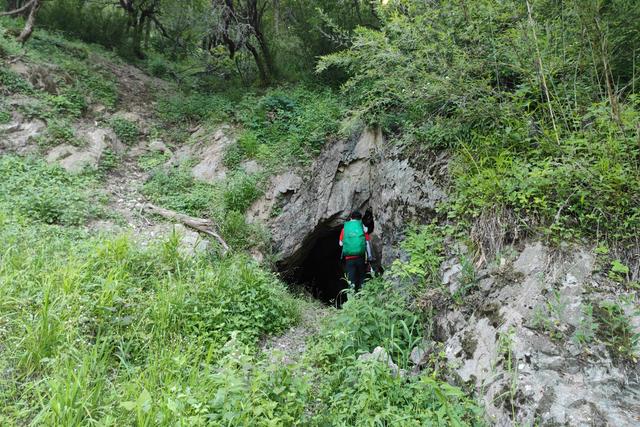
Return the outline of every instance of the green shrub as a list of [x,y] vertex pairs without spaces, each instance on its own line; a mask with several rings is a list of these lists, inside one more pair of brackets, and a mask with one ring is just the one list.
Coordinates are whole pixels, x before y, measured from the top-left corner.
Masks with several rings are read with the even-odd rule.
[[141,155],[138,159],[138,164],[142,169],[147,171],[152,170],[166,163],[170,159],[171,155],[167,152],[162,152],[156,151],[154,152],[148,153]]
[[151,75],[158,77],[165,77],[169,74],[170,70],[170,66],[165,59],[159,56],[155,56],[148,61],[147,67]]
[[[435,371],[415,377],[402,377],[391,373],[386,362],[356,360],[360,354],[371,351],[378,346],[384,347],[401,370],[410,366],[409,357],[412,349],[423,340],[423,319],[409,309],[406,300],[391,284],[380,279],[367,282],[362,290],[355,296],[350,295],[349,299],[324,327],[311,349],[309,360],[321,370],[317,394],[319,403],[314,414],[314,422],[320,425],[368,425],[372,419],[378,419],[384,425],[426,425],[442,423],[465,425],[482,425],[482,419],[478,407],[459,389],[436,379],[441,373]],[[446,414],[446,419],[439,419],[439,413]]]
[[11,70],[1,67],[0,68],[0,91],[5,94],[20,93],[31,94],[33,91],[31,84],[19,75]]
[[47,145],[51,143],[55,144],[64,142],[69,143],[78,143],[75,137],[75,132],[73,127],[68,121],[64,120],[57,120],[53,119],[55,120],[50,120],[47,124],[47,135],[50,139]]
[[119,139],[124,143],[128,145],[133,145],[138,139],[140,135],[139,129],[136,123],[120,117],[114,117],[110,119],[109,124]]
[[231,106],[229,100],[221,96],[194,93],[190,94],[182,94],[159,100],[156,108],[158,117],[167,124],[176,125],[186,124],[191,125],[207,120],[216,122],[225,120],[228,116]]
[[59,95],[51,95],[47,97],[47,101],[53,108],[56,113],[73,117],[81,117],[87,108],[87,103],[85,98],[78,91],[71,90]]
[[236,172],[232,177],[227,180],[226,188],[223,195],[225,206],[228,211],[237,211],[244,214],[254,201],[262,195],[262,192],[258,185],[258,177],[254,175],[249,175],[243,172]]
[[237,116],[244,128],[238,140],[243,158],[255,158],[273,170],[281,170],[292,164],[308,162],[312,157],[325,143],[336,135],[343,110],[338,98],[330,91],[315,91],[301,86],[291,89],[272,89],[259,99],[253,94],[247,94],[240,103]]
[[88,182],[86,178],[69,175],[58,166],[47,165],[44,161],[26,160],[11,156],[5,156],[0,159],[0,187],[1,191],[0,206],[11,211],[24,215],[33,220],[49,224],[80,225],[90,217],[99,214],[98,207],[89,199],[88,190]]
[[392,271],[393,275],[401,279],[408,279],[410,283],[415,283],[416,279],[421,288],[436,286],[440,284],[439,270],[441,265],[444,260],[443,251],[444,253],[443,237],[446,230],[434,223],[423,226],[414,225],[408,228],[405,238],[401,243],[401,248],[409,257],[408,261],[402,262],[399,260],[395,260],[392,266]]
[[635,363],[638,359],[640,350],[640,335],[634,331],[629,318],[625,313],[623,309],[618,303],[611,301],[603,301],[593,310],[593,314],[599,325],[597,330],[597,334],[614,356],[623,360],[629,360]]
[[0,111],[0,124],[6,124],[10,122],[12,117],[10,112],[3,109],[1,110]]

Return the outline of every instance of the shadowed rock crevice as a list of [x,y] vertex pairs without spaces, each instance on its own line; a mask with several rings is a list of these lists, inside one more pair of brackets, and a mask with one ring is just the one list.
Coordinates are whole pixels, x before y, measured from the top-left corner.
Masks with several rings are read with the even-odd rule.
[[284,279],[292,285],[304,288],[309,294],[325,303],[332,304],[342,289],[346,287],[344,276],[343,264],[341,260],[341,249],[338,243],[341,227],[324,224],[319,224],[307,238],[296,255],[278,264],[279,269]]

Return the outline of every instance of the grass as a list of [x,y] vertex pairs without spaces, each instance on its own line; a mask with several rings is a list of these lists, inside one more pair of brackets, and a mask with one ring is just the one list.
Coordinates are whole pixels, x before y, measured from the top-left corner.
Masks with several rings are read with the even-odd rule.
[[[417,377],[394,377],[383,363],[357,361],[357,356],[383,344],[401,367],[407,367],[410,350],[422,336],[418,315],[409,310],[403,297],[382,280],[371,282],[359,296],[352,296],[341,311],[330,316],[304,359],[291,366],[260,354],[257,346],[266,335],[282,333],[297,322],[305,303],[291,295],[282,282],[239,250],[221,258],[211,254],[187,256],[180,249],[180,239],[176,234],[143,248],[126,235],[93,234],[76,225],[82,222],[50,221],[50,211],[30,218],[38,203],[29,197],[44,186],[67,198],[54,218],[89,218],[91,211],[88,177],[71,176],[58,168],[32,160],[4,156],[0,161],[3,190],[0,194],[0,291],[0,335],[2,342],[0,349],[0,423],[4,425],[230,425],[369,425],[373,418],[386,424],[421,425],[437,422],[480,424],[480,415],[474,403],[456,388],[427,373]],[[232,209],[227,214],[244,224],[244,216]],[[239,238],[223,228],[231,244],[237,246]],[[183,203],[174,197],[166,202]],[[192,185],[186,177],[181,183]]]

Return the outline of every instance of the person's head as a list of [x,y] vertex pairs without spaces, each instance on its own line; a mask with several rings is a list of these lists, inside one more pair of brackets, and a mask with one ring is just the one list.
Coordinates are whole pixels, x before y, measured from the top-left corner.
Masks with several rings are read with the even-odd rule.
[[353,211],[350,216],[350,219],[353,220],[361,220],[362,218],[362,214],[358,211]]

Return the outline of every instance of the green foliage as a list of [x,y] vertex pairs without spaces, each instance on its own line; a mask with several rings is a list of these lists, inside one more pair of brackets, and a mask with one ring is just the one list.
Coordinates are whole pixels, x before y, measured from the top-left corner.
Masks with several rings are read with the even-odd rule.
[[0,90],[3,94],[7,94],[20,93],[29,94],[33,92],[33,89],[30,83],[16,73],[10,70],[0,66]]
[[397,260],[392,264],[392,273],[396,276],[402,279],[408,279],[414,283],[417,278],[418,284],[422,287],[430,287],[439,285],[439,268],[444,260],[443,253],[444,249],[443,244],[443,238],[445,230],[434,223],[424,226],[413,225],[407,230],[405,238],[401,244],[401,249],[406,252],[409,257],[408,261],[404,262]]
[[71,176],[59,167],[48,165],[43,161],[29,160],[11,156],[0,157],[0,208],[22,215],[32,220],[48,224],[79,225],[83,223],[89,218],[99,214],[99,208],[89,197],[88,191],[91,187],[91,179],[80,176]]
[[144,170],[149,171],[154,169],[162,165],[167,162],[170,158],[170,153],[166,152],[155,151],[150,153],[146,153],[142,155],[138,158],[138,165]]
[[[244,354],[255,354],[258,339],[268,333],[275,333],[289,327],[298,317],[297,303],[273,274],[261,270],[244,256],[235,256],[211,262],[201,257],[181,256],[177,236],[142,250],[127,238],[92,238],[84,233],[73,235],[57,227],[26,224],[9,216],[1,215],[0,284],[3,344],[0,365],[5,373],[0,380],[1,419],[3,424],[76,425],[99,423],[105,425],[176,425],[188,419],[190,425],[205,425],[214,419],[263,420],[271,418],[289,420],[300,418],[303,401],[293,402],[309,388],[293,376],[286,365],[255,361]],[[240,405],[249,399],[252,405]]]
[[568,303],[564,300],[559,291],[554,290],[553,294],[543,306],[536,307],[532,321],[532,326],[547,332],[552,339],[560,341],[565,339],[568,327],[565,317],[565,313]]
[[343,107],[335,95],[329,90],[320,91],[297,86],[291,90],[285,88],[268,90],[265,95],[257,99],[254,95],[246,95],[240,104],[237,117],[244,129],[238,140],[239,146],[231,149],[228,160],[231,165],[238,163],[238,158],[254,158],[273,170],[281,170],[292,164],[308,162],[325,144],[335,138],[338,132],[338,124],[343,112]]
[[63,94],[50,96],[48,97],[47,101],[53,108],[56,113],[76,118],[81,116],[87,110],[87,103],[84,97],[78,92],[74,90],[70,90]]
[[629,267],[624,264],[619,260],[613,260],[608,275],[609,278],[618,282],[622,282],[625,281],[629,274]]
[[6,124],[10,122],[12,117],[10,113],[10,112],[7,111],[3,109],[1,110],[0,111],[0,124]]
[[617,303],[613,301],[603,301],[598,305],[594,311],[595,318],[598,319],[599,326],[597,334],[613,355],[623,360],[628,360],[637,362],[639,356],[640,334],[636,333],[630,323],[629,317],[625,313],[624,309]]
[[127,32],[122,30],[127,26],[127,18],[120,10],[105,2],[78,2],[74,0],[57,0],[47,2],[38,15],[39,25],[52,29],[59,30],[70,36],[79,38],[89,43],[97,43],[109,48],[118,48],[123,54],[130,50]]
[[408,309],[406,301],[390,284],[380,280],[368,281],[360,293],[349,299],[325,327],[311,351],[311,361],[319,367],[321,380],[318,393],[319,403],[314,420],[318,425],[370,425],[375,422],[385,425],[471,424],[482,424],[478,409],[459,389],[437,380],[438,371],[416,377],[403,377],[395,375],[390,371],[386,361],[361,361],[356,359],[360,354],[372,351],[377,345],[386,348],[394,361],[402,369],[410,365],[408,359],[412,348],[422,341],[423,335],[420,319]]
[[98,167],[98,172],[103,176],[114,169],[115,169],[119,162],[119,157],[112,149],[106,148],[108,149],[103,150]]
[[136,123],[133,122],[121,117],[114,117],[110,119],[109,124],[119,139],[124,143],[128,145],[132,145],[137,142],[140,135],[140,131]]
[[171,125],[183,125],[192,126],[202,121],[219,122],[225,120],[228,116],[231,107],[228,99],[222,96],[201,94],[196,92],[189,94],[180,94],[172,96],[166,99],[160,99],[157,105],[157,116],[164,122]]
[[577,344],[584,345],[591,343],[595,338],[599,324],[594,320],[593,309],[593,304],[584,304],[582,308],[582,314],[579,325],[574,332],[572,338]]
[[60,120],[52,119],[47,124],[47,132],[46,145],[53,145],[61,143],[71,143],[76,145],[80,142],[75,138],[75,132],[73,127],[68,121],[64,120]]
[[143,187],[143,192],[153,202],[171,209],[191,215],[201,217],[217,217],[218,210],[223,204],[220,192],[215,186],[197,181],[191,175],[187,164],[186,165],[174,171],[158,170],[154,171]]
[[244,214],[254,201],[263,194],[258,185],[258,181],[259,177],[255,175],[250,175],[243,172],[236,172],[231,178],[227,180],[227,184],[223,196],[226,209],[230,211],[236,211]]

